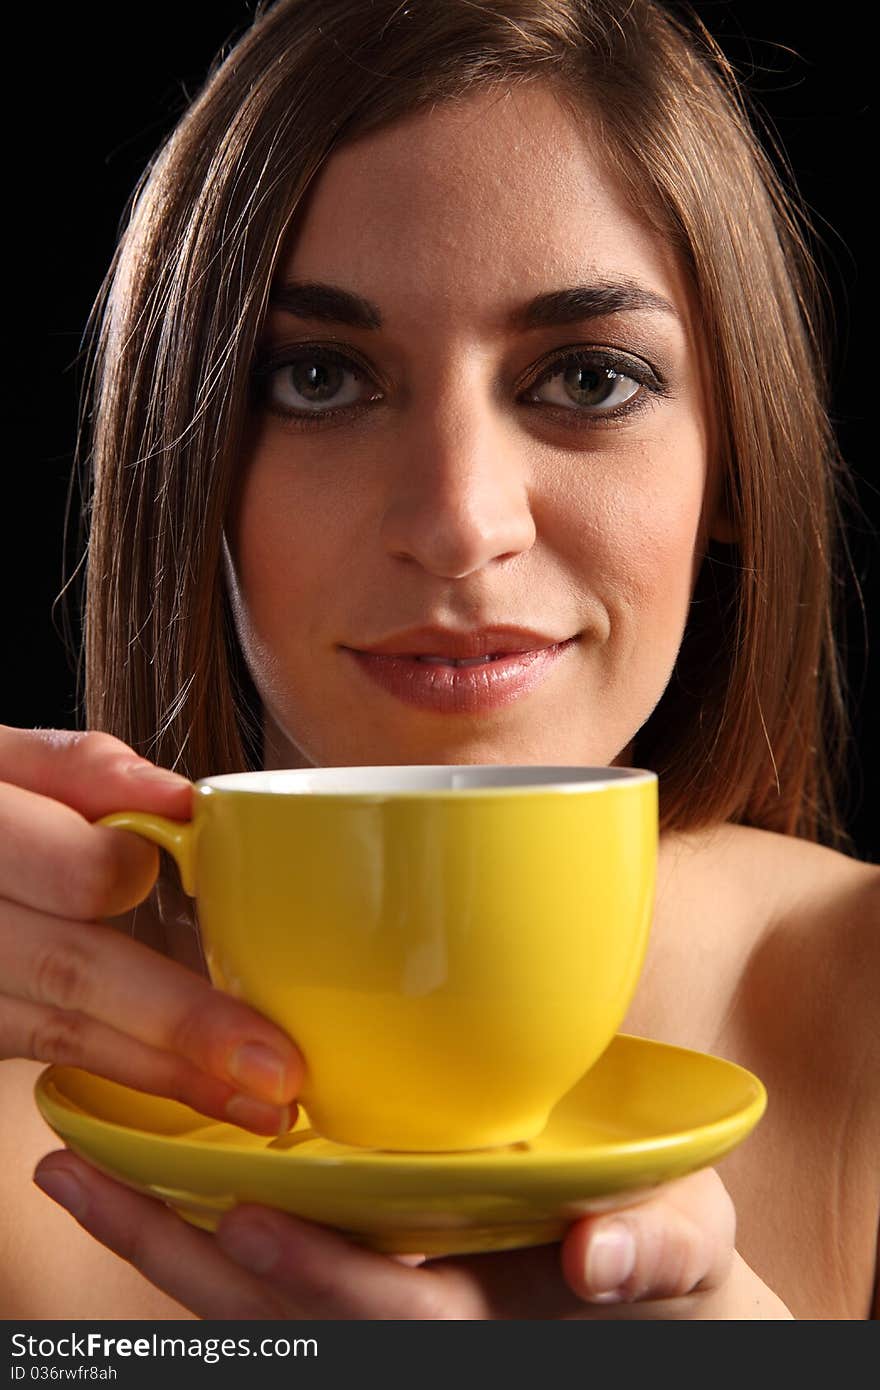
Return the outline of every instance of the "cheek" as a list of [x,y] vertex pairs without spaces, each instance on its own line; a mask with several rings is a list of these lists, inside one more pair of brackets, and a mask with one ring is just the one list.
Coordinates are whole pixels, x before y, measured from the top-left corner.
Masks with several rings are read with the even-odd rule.
[[704,480],[702,455],[683,449],[675,450],[657,445],[646,448],[643,457],[616,457],[584,498],[579,515],[574,518],[574,533],[587,576],[617,615],[635,616],[655,612],[680,614],[684,620],[700,558],[697,553]]
[[340,571],[340,553],[345,551],[345,528],[311,504],[308,494],[291,489],[289,473],[286,477],[268,460],[256,460],[250,469],[227,526],[241,597],[247,608],[251,623],[267,635],[280,627],[286,631],[303,625],[317,604],[307,601],[326,590],[329,575]]
[[614,533],[614,562],[622,596],[634,612],[680,615],[682,625],[686,616],[693,584],[699,506],[694,510],[682,507],[679,498],[656,498],[653,506],[633,508]]
[[309,650],[315,640],[315,627],[325,609],[330,573],[338,567],[326,526],[311,523],[288,497],[279,502],[278,491],[261,466],[252,468],[227,521],[226,528],[232,571],[227,577],[237,637],[261,699],[269,709],[282,710],[289,706],[292,671],[297,669],[297,654]]

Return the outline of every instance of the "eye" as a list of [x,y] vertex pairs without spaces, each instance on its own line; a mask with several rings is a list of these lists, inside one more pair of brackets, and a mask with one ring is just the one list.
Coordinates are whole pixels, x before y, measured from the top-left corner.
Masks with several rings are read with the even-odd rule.
[[280,414],[299,418],[328,415],[354,407],[378,396],[378,391],[370,392],[367,374],[343,354],[319,346],[309,347],[295,353],[290,351],[260,364],[254,371],[254,384],[263,406]]
[[524,398],[529,402],[568,410],[574,414],[590,412],[615,416],[629,413],[638,406],[632,404],[643,386],[650,391],[659,391],[662,386],[647,366],[591,350],[566,353],[544,372]]

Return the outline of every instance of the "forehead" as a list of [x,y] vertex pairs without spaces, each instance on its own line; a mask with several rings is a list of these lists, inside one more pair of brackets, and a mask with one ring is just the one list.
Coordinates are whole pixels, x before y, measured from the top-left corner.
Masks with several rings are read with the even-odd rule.
[[665,295],[689,321],[688,287],[669,245],[629,206],[611,156],[601,150],[592,121],[572,112],[550,85],[536,83],[512,89],[480,91],[463,101],[424,110],[341,148],[331,157],[299,211],[275,280],[319,280],[336,282],[376,300],[398,327],[425,325],[425,314],[501,332],[512,308],[534,293],[591,279],[629,279]]

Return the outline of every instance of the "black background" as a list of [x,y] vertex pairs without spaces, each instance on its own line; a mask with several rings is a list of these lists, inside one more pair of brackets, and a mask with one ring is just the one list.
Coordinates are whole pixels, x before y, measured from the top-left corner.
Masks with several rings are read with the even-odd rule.
[[[81,374],[78,353],[87,315],[112,254],[125,202],[147,160],[203,81],[212,58],[249,26],[255,5],[238,0],[196,4],[152,0],[146,5],[39,6],[8,20],[7,70],[19,70],[26,96],[10,117],[7,152],[14,251],[6,265],[16,331],[8,336],[13,353],[4,513],[8,666],[0,686],[0,721],[24,727],[78,727],[74,671],[61,637],[62,540]],[[850,828],[859,856],[880,863],[880,835],[866,803],[877,766],[877,736],[870,713],[878,708],[877,616],[880,501],[873,450],[867,453],[871,403],[876,396],[864,305],[867,252],[862,205],[870,162],[868,48],[856,10],[844,7],[716,2],[694,6],[729,56],[784,146],[823,242],[822,263],[833,293],[837,326],[833,414],[844,455],[855,473],[863,516],[850,517],[849,539],[867,610],[869,656],[856,586],[850,581],[846,645],[854,729]]]

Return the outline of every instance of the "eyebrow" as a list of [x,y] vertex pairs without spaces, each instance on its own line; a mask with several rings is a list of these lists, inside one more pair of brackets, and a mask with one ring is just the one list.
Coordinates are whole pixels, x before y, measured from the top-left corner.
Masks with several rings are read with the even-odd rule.
[[[592,284],[578,285],[543,293],[513,311],[506,322],[510,331],[523,331],[634,311],[662,312],[680,320],[681,316],[675,306],[663,296],[628,280],[604,280]],[[369,330],[379,329],[384,322],[379,308],[369,300],[333,285],[310,281],[306,282],[289,282],[276,287],[270,295],[270,306],[296,317],[346,325]]]

